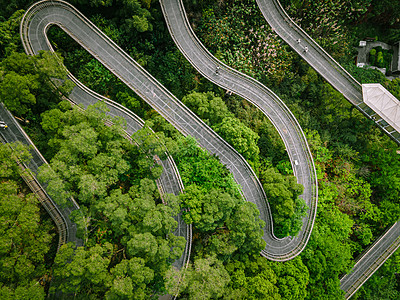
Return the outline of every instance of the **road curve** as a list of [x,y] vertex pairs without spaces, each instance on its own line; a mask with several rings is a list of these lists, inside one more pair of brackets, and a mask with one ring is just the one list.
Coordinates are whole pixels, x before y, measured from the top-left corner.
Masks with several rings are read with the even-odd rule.
[[[314,222],[317,206],[317,180],[313,160],[306,140],[302,130],[294,116],[277,95],[257,81],[223,64],[207,51],[198,39],[191,28],[185,12],[182,0],[160,0],[166,22],[172,36],[177,46],[188,60],[204,77],[223,88],[235,93],[257,106],[271,121],[284,141],[297,181],[304,186],[304,192],[301,196],[309,207],[307,218],[303,218],[303,226],[298,236],[279,239],[273,235],[273,221],[270,209],[262,187],[252,169],[245,161],[240,164],[240,174],[235,174],[236,170],[232,169],[235,178],[240,184],[240,176],[245,177],[246,185],[242,185],[246,200],[255,203],[260,211],[261,217],[266,223],[263,237],[267,245],[261,254],[269,259],[279,261],[289,260],[300,254],[306,245],[310,236]],[[222,162],[229,165],[233,162]]]
[[[335,88],[340,92],[365,115],[370,118],[374,117],[375,112],[366,105],[363,100],[362,89],[361,85],[321,47],[290,18],[282,7],[278,0],[256,0],[260,9],[266,20],[277,34]],[[341,279],[341,289],[345,291],[345,298],[349,299],[367,280],[396,250],[400,245],[400,223],[397,222],[358,257],[355,265],[351,271]],[[390,126],[384,122],[378,123],[374,123],[397,143],[400,144],[400,134],[397,132],[389,131]],[[308,46],[308,52],[304,51],[304,46]],[[296,42],[300,39],[300,43]]]
[[[64,19],[63,20],[54,8],[59,8],[61,13],[70,9],[75,9],[67,3],[62,1],[41,1],[31,6],[26,12],[21,22],[20,32],[23,45],[27,54],[32,55],[38,54],[41,50],[53,51],[46,35],[47,28],[53,24],[57,24],[73,37],[67,29],[62,26]],[[74,82],[75,86],[71,93],[68,95],[68,99],[71,103],[85,107],[85,108],[100,101],[104,102],[107,106],[108,110],[107,115],[114,117],[121,117],[126,120],[125,137],[130,139],[131,135],[143,127],[144,122],[129,110],[121,105],[94,92],[86,87],[68,71],[68,78]],[[177,195],[183,190],[183,185],[177,168],[172,158],[167,154],[167,159],[162,161],[157,158],[157,162],[163,166],[163,172],[157,182],[161,197],[166,193]],[[179,223],[174,235],[183,236],[186,240],[186,246],[183,255],[172,264],[179,269],[187,265],[189,261],[191,245],[192,226],[185,224],[180,214],[174,218]],[[47,17],[52,16],[51,21],[47,18],[43,19],[43,16]],[[79,18],[79,13],[77,12],[77,18]]]
[[[132,89],[152,106],[178,129],[184,134],[194,136],[204,148],[208,149],[212,153],[216,153],[232,172],[237,182],[242,186],[244,195],[248,201],[263,203],[265,207],[261,207],[264,218],[270,226],[265,236],[270,236],[268,248],[264,250],[264,255],[277,260],[287,260],[298,254],[304,248],[305,243],[299,247],[300,238],[277,240],[272,233],[272,219],[265,201],[265,196],[257,179],[252,175],[252,171],[244,159],[228,144],[216,134],[167,90],[88,20],[69,4],[61,1],[41,1],[34,5],[27,13],[30,19],[29,26],[21,26],[25,45],[29,45],[35,51],[52,49],[46,37],[45,32],[50,25],[55,24],[64,30]],[[295,169],[296,174],[307,174],[306,159],[299,150],[304,148],[294,142],[287,145],[293,164],[295,159],[299,162]],[[308,205],[312,207],[309,219],[313,220],[315,216],[315,206],[307,199],[316,194],[315,172],[307,176],[303,176],[305,180],[299,181],[306,186],[304,195]],[[281,133],[287,135],[288,141],[292,133],[293,124],[287,124],[281,129]],[[309,236],[313,222],[307,222],[306,230],[298,236]],[[271,115],[274,111],[271,107],[266,107]],[[298,124],[294,121],[288,118],[284,122],[289,121]],[[309,188],[314,184],[315,189]]]

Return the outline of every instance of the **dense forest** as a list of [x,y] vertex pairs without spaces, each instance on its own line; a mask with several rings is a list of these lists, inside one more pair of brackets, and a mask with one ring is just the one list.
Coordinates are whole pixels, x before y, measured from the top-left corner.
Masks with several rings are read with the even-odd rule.
[[[0,4],[0,100],[19,120],[30,137],[49,163],[49,167],[41,169],[39,179],[48,184],[48,192],[59,205],[67,205],[65,199],[72,196],[81,205],[80,213],[72,216],[85,246],[64,245],[57,251],[57,234],[55,225],[21,178],[15,159],[29,160],[29,153],[23,145],[0,145],[0,299],[43,299],[47,296],[68,299],[151,299],[167,293],[179,293],[179,299],[343,299],[339,278],[351,269],[357,256],[400,216],[400,163],[397,145],[356,109],[279,38],[263,18],[255,0],[185,0],[185,6],[193,29],[209,51],[224,63],[258,80],[275,92],[291,110],[304,130],[316,165],[319,188],[318,213],[311,238],[301,255],[287,262],[271,262],[258,254],[265,247],[262,230],[264,224],[255,205],[244,201],[233,177],[217,157],[198,147],[195,138],[184,136],[57,26],[51,27],[47,33],[56,54],[43,52],[33,58],[25,55],[19,36],[19,25],[24,12],[34,1],[12,0]],[[307,208],[300,197],[303,187],[297,184],[283,143],[270,121],[255,107],[242,98],[228,93],[205,79],[188,63],[170,38],[158,1],[146,0],[70,0],[77,8],[241,154],[250,164],[263,186],[272,210],[276,235],[280,237],[297,235]],[[392,44],[400,40],[400,5],[397,1],[377,0],[317,0],[311,1],[281,0],[282,5],[293,19],[361,83],[379,82],[400,99],[400,79],[388,80],[380,71],[357,68],[354,62],[358,41],[368,36]],[[146,125],[132,137],[134,144],[124,137],[124,120],[107,118],[105,106],[100,103],[83,111],[62,98],[73,88],[68,79],[55,88],[50,78],[66,78],[65,70],[58,64],[62,60],[70,72],[89,88],[125,106],[146,121]],[[396,252],[367,282],[352,299],[400,299],[400,255]],[[166,146],[178,167],[186,191],[179,196],[165,195],[167,202],[162,198],[155,182],[163,170],[152,157],[165,157]],[[181,256],[186,240],[173,234],[177,225],[173,217],[182,210],[184,222],[193,225],[193,244],[188,268],[179,271],[171,267],[172,262]]]

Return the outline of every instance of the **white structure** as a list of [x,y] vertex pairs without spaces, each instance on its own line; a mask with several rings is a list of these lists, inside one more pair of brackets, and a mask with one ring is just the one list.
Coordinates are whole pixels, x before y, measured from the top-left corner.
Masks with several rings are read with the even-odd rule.
[[400,101],[395,97],[380,84],[362,84],[363,97],[364,103],[370,107],[370,108],[381,118],[375,117],[376,122],[381,122],[380,118],[382,119],[388,123],[395,131],[400,132]]

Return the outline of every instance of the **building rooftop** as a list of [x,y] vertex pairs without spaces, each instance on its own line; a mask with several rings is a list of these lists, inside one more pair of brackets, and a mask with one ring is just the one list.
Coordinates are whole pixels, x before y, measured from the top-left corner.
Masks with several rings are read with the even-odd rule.
[[364,103],[370,107],[380,118],[375,115],[375,122],[385,122],[394,129],[392,130],[389,128],[387,129],[389,132],[394,130],[400,133],[400,101],[395,97],[380,84],[363,84],[362,87]]

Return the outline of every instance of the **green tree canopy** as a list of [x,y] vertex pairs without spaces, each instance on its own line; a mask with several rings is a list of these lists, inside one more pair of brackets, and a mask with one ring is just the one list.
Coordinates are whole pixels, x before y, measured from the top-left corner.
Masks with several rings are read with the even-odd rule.
[[55,87],[51,82],[51,78],[64,79],[62,83],[58,82],[57,87],[58,91],[64,94],[68,94],[72,87],[72,83],[66,79],[66,72],[62,65],[62,57],[53,53],[43,51],[36,56],[32,57],[22,53],[13,52],[0,63],[0,96],[3,102],[10,111],[21,116],[33,110],[38,112],[44,106],[48,106],[52,99],[58,99],[60,96],[53,92]]
[[260,152],[257,143],[259,138],[258,134],[254,132],[249,128],[247,127],[237,119],[232,117],[225,117],[220,124],[215,126],[214,129],[217,133],[237,150],[241,154],[249,161],[252,162],[258,161],[258,156]]
[[[49,217],[45,218],[40,209],[40,204],[37,199],[22,182],[20,177],[21,171],[17,165],[16,158],[22,163],[31,157],[27,147],[19,144],[0,144],[0,251],[0,294],[2,299],[45,299],[44,285],[49,283],[46,278],[51,275],[47,265],[53,256],[50,252],[54,226]],[[37,283],[42,280],[43,285]]]
[[204,258],[196,258],[193,264],[186,269],[181,270],[180,272],[172,268],[167,274],[167,280],[166,284],[167,290],[170,294],[180,293],[178,294],[188,295],[188,299],[208,299],[220,297],[224,295],[225,288],[230,280],[230,276],[220,261],[214,257],[208,257]]
[[272,168],[268,168],[261,175],[264,190],[270,205],[274,221],[276,226],[275,233],[280,236],[291,235],[296,235],[302,225],[301,219],[305,216],[306,206],[303,200],[299,198],[303,191],[302,185],[298,184],[296,178],[292,175],[283,176]]
[[23,9],[11,12],[13,13],[8,20],[0,23],[0,58],[2,59],[9,55],[13,52],[16,52],[20,46],[21,42],[20,41],[19,28],[22,17],[24,13]]
[[236,206],[236,201],[228,194],[215,189],[208,192],[202,191],[197,185],[190,185],[185,188],[185,193],[181,195],[183,206],[188,208],[188,211],[184,213],[184,219],[186,223],[194,225],[199,231],[213,231],[218,227],[223,226],[225,220],[229,218],[232,213],[233,208]]
[[216,97],[212,92],[203,93],[193,92],[183,97],[182,101],[185,105],[189,107],[191,111],[195,112],[199,117],[209,125],[221,123],[224,118],[233,115],[229,111],[224,101],[220,97]]
[[226,266],[226,268],[230,275],[231,280],[229,283],[226,293],[225,299],[250,299],[254,300],[263,298],[264,299],[282,299],[277,285],[278,278],[273,269],[271,268],[266,259],[257,255],[252,256],[244,256],[247,258],[236,259],[229,262]]
[[70,244],[62,246],[57,254],[53,271],[54,275],[54,282],[50,291],[52,293],[59,291],[66,294],[71,294],[83,298],[92,294],[102,293],[104,285],[108,287],[111,283],[111,277],[107,269],[110,262],[112,251],[112,245],[108,243],[101,245],[96,245],[93,247],[86,249],[82,247],[75,248]]

